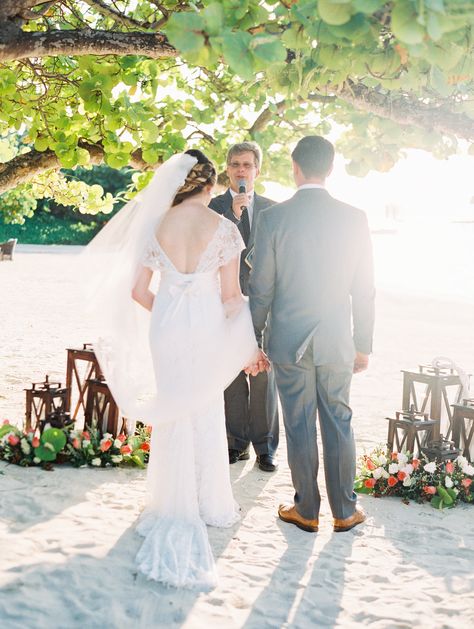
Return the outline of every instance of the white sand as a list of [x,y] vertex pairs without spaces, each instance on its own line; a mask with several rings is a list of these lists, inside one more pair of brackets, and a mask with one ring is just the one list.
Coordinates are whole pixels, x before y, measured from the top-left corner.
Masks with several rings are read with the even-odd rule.
[[[242,521],[229,530],[208,529],[221,580],[215,591],[200,594],[163,587],[136,574],[133,559],[141,541],[133,531],[145,492],[144,472],[137,470],[108,470],[57,468],[51,473],[0,464],[0,627],[4,629],[136,627],[241,627],[261,629],[267,627],[423,627],[430,628],[474,626],[474,507],[466,505],[441,513],[426,505],[405,505],[396,499],[360,498],[369,518],[366,524],[346,534],[333,534],[328,506],[324,500],[319,534],[307,534],[275,518],[279,502],[291,500],[292,492],[282,438],[279,472],[271,475],[257,470],[253,460],[231,466],[235,496],[242,508]],[[66,347],[75,347],[88,340],[79,299],[68,276],[75,256],[75,248],[21,247],[14,263],[0,262],[2,321],[0,336],[0,417],[21,421],[24,411],[24,387],[48,374],[65,383]],[[401,369],[413,367],[438,355],[448,355],[471,373],[474,368],[472,337],[474,306],[379,294],[375,352],[369,371],[354,379],[352,401],[359,454],[385,440],[387,415],[392,415],[401,403]]]

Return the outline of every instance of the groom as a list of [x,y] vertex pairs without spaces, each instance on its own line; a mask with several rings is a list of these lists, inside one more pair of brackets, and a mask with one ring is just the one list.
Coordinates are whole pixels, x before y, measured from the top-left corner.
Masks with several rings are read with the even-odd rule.
[[307,136],[300,140],[292,153],[294,177],[298,190],[291,199],[261,212],[256,230],[252,270],[249,285],[250,306],[257,338],[263,338],[265,350],[272,362],[282,406],[287,439],[288,459],[295,491],[294,504],[279,506],[279,518],[306,531],[317,532],[320,503],[320,495],[317,482],[319,459],[316,435],[316,416],[319,415],[327,491],[336,532],[346,531],[366,520],[363,511],[357,508],[353,485],[355,474],[355,446],[351,423],[352,411],[349,405],[349,394],[352,374],[367,369],[374,324],[374,290],[371,241],[365,213],[331,197],[324,187],[326,178],[332,171],[334,156],[333,144],[319,136]]

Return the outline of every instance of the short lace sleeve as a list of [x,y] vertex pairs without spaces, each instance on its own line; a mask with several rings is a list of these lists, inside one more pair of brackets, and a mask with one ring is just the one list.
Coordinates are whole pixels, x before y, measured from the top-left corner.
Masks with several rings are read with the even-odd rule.
[[160,249],[157,245],[155,238],[150,238],[147,244],[143,253],[140,261],[142,265],[151,269],[154,271],[161,270],[163,269],[163,261]]
[[224,218],[223,220],[224,224],[222,229],[219,243],[218,258],[218,266],[224,266],[234,258],[240,255],[245,246],[243,239],[236,225],[229,220]]

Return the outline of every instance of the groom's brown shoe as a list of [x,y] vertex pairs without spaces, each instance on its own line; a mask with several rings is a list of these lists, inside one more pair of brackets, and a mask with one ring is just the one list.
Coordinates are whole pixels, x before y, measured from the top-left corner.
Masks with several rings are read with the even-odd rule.
[[279,518],[283,521],[288,523],[295,524],[299,528],[305,531],[310,532],[318,532],[318,519],[311,520],[303,518],[296,510],[295,505],[280,505],[278,511]]
[[362,509],[356,508],[356,509],[353,515],[349,517],[344,519],[340,519],[334,518],[334,532],[345,532],[350,530],[359,524],[365,521],[366,516]]

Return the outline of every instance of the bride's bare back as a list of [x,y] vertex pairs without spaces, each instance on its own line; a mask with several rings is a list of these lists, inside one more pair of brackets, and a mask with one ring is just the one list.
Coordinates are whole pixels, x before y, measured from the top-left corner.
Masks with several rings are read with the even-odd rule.
[[170,209],[166,214],[161,222],[155,235],[161,248],[179,273],[193,273],[196,269],[203,254],[214,235],[222,218],[199,201],[188,199]]

